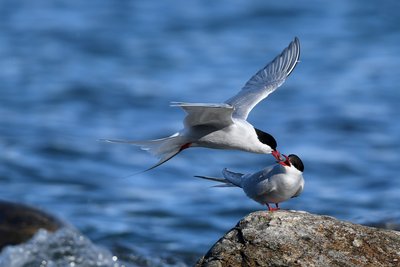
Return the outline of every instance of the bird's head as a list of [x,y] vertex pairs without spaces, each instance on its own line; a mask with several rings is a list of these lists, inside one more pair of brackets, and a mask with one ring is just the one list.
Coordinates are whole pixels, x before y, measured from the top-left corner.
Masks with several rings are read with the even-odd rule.
[[278,150],[276,150],[277,146],[277,143],[274,137],[270,134],[262,131],[256,128],[255,129],[256,133],[259,141],[264,144],[269,146],[272,150],[272,154],[279,162],[280,158],[280,154]]
[[296,155],[295,154],[291,154],[288,156],[284,155],[282,156],[286,159],[284,160],[279,160],[278,163],[283,166],[287,167],[291,167],[291,166],[295,167],[298,171],[303,172],[304,170],[304,165],[300,158]]

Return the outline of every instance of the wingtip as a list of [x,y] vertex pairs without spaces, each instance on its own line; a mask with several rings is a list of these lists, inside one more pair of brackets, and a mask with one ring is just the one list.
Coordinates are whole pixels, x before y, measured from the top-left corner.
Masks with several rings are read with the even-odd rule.
[[299,59],[300,49],[300,41],[298,37],[296,35],[293,40],[290,44],[289,47],[291,47],[295,46],[295,49],[299,51],[297,51],[298,57]]
[[296,36],[294,40],[294,41],[298,48],[297,48],[298,50],[297,63],[301,62],[300,61],[300,55],[301,51],[300,46],[300,41],[298,37]]
[[294,59],[292,62],[291,67],[288,71],[287,76],[289,76],[292,72],[296,66],[300,61],[300,41],[298,37],[296,35],[293,40],[289,45],[287,48],[287,50],[291,50],[294,55]]

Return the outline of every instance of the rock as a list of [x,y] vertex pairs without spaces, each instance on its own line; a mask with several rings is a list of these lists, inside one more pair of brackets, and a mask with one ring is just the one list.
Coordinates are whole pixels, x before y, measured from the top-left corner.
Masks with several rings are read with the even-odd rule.
[[261,211],[252,213],[244,218],[232,229],[223,236],[197,263],[196,267],[205,266],[209,267],[220,266],[400,266],[400,233],[395,231],[374,228],[341,221],[331,217],[315,215],[304,212],[288,211],[281,210],[274,212]]
[[20,204],[3,201],[0,200],[0,251],[7,245],[14,245],[22,243],[28,240],[41,228],[45,229],[51,232],[55,231],[61,227],[62,223],[57,219],[52,216],[34,208]]

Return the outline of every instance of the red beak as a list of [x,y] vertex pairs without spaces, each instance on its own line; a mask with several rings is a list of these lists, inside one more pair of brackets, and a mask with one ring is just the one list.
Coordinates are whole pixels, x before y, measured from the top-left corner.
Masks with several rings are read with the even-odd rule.
[[281,159],[281,155],[279,151],[277,150],[273,150],[271,154],[274,156],[277,161],[277,162],[281,162],[282,160]]
[[290,167],[291,165],[290,161],[288,156],[284,155],[283,156],[285,159],[285,161],[282,161],[284,160],[277,162],[283,166],[287,166]]

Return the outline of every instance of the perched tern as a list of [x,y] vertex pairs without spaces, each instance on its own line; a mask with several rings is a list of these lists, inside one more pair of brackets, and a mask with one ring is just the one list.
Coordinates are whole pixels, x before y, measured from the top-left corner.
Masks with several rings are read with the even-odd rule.
[[[303,176],[304,166],[301,160],[298,156],[292,154],[288,156],[283,155],[286,159],[277,162],[277,164],[270,166],[260,171],[250,174],[243,174],[230,171],[225,168],[222,172],[224,178],[219,178],[203,176],[194,176],[200,178],[219,182],[223,185],[218,185],[217,187],[241,187],[248,197],[263,205],[267,205],[269,211],[278,210],[279,206],[278,204],[291,198],[299,196],[302,193],[304,185],[304,181]],[[274,203],[277,208],[271,208],[269,203]]]
[[280,152],[276,149],[277,143],[273,136],[254,127],[247,120],[248,114],[257,104],[284,83],[285,79],[289,76],[299,61],[300,49],[300,44],[297,36],[279,55],[252,77],[236,95],[229,99],[224,103],[195,103],[173,102],[171,106],[181,107],[187,114],[184,120],[184,128],[173,135],[165,138],[153,140],[143,141],[114,140],[108,139],[102,140],[117,143],[126,143],[136,145],[149,152],[159,158],[159,162],[146,170],[150,170],[164,163],[185,149],[192,147],[203,147],[217,149],[232,149],[263,154],[271,154],[278,160],[280,160]]

